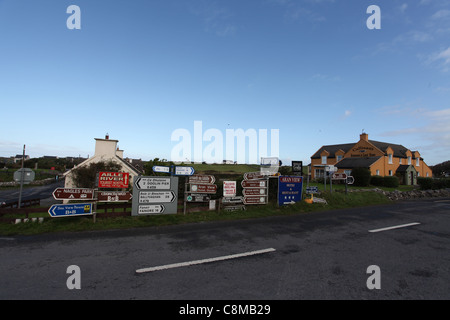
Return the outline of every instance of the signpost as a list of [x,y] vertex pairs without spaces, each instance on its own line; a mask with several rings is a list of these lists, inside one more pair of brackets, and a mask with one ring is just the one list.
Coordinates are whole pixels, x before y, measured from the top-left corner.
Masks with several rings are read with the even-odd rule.
[[278,195],[278,205],[292,204],[296,202],[301,201],[302,197],[303,178],[298,176],[279,176]]
[[241,186],[244,188],[267,188],[268,186],[268,181],[266,180],[260,180],[248,181],[244,180],[241,182]]
[[343,173],[333,173],[332,178],[332,179],[337,180],[343,180],[347,179],[347,174]]
[[158,173],[170,173],[170,167],[168,166],[153,166],[152,168],[153,172]]
[[132,199],[132,195],[130,192],[120,191],[98,191],[97,197],[97,201],[102,202],[127,202]]
[[169,177],[137,177],[136,182],[135,180],[135,185],[139,190],[143,189],[148,190],[170,190],[171,188],[171,178]]
[[129,173],[121,172],[99,172],[98,184],[98,188],[127,188],[129,184]]
[[223,181],[223,196],[226,197],[232,197],[236,196],[236,181]]
[[303,172],[303,162],[301,161],[292,161],[292,171],[294,175],[299,175],[301,176]]
[[191,175],[193,176],[189,176],[189,183],[194,184],[192,183],[210,184],[214,184],[215,182],[215,177],[212,175]]
[[161,214],[177,214],[178,184],[178,177],[163,177],[143,176],[139,176],[134,179],[133,183],[134,185],[132,199],[132,216]]
[[310,186],[306,188],[306,193],[309,194],[314,194],[319,192],[318,187],[316,186]]
[[249,172],[244,174],[244,180],[252,180],[265,179],[266,177],[266,175],[264,175],[259,172]]
[[177,197],[174,191],[140,191],[139,194],[139,203],[170,203],[174,202]]
[[202,193],[215,194],[217,191],[217,185],[213,184],[190,184],[190,190],[187,192],[192,193]]
[[59,200],[93,200],[94,198],[94,191],[93,189],[83,188],[58,188],[54,190],[53,195],[54,199]]
[[267,197],[265,196],[245,196],[244,199],[244,204],[248,205],[263,204],[267,204]]
[[179,166],[175,166],[175,170],[174,174],[177,176],[191,176],[193,175],[195,171],[193,167]]
[[21,182],[22,180],[24,184],[27,184],[35,180],[35,173],[32,169],[26,168],[22,168],[16,171],[15,170],[13,177],[16,182]]
[[93,213],[93,204],[91,203],[81,203],[79,204],[55,204],[50,207],[48,211],[51,217],[62,217],[73,216],[92,215]]

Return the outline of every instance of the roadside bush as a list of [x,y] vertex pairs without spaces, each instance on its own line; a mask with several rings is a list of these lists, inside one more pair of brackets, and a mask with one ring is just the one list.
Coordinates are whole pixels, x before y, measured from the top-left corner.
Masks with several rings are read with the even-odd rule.
[[433,188],[433,179],[431,178],[422,177],[418,177],[417,179],[417,183],[419,184],[421,190],[428,190]]
[[437,179],[423,177],[419,177],[418,176],[417,181],[422,191],[423,190],[427,190],[432,189],[436,190],[437,189],[450,188],[450,179],[447,178]]
[[371,176],[370,183],[371,185],[376,186],[384,186],[384,177],[378,176]]
[[387,177],[383,177],[383,186],[386,187],[397,188],[399,185],[399,179],[395,176],[385,176]]
[[353,176],[355,181],[354,184],[356,186],[369,186],[369,184],[371,176],[370,170],[368,168],[364,168],[360,167],[358,168],[354,168],[351,173],[351,176]]

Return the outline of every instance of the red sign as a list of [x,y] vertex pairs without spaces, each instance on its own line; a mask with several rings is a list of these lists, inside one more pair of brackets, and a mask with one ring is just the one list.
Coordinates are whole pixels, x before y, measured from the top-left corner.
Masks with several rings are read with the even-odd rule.
[[217,185],[211,184],[191,184],[190,187],[190,192],[193,193],[216,193],[217,191]]
[[244,188],[266,188],[267,186],[267,182],[266,180],[256,181],[252,181],[242,180],[241,185]]
[[129,173],[119,172],[99,172],[99,176],[98,187],[101,188],[127,188],[129,183]]
[[194,183],[209,184],[213,184],[215,181],[215,177],[212,175],[194,175],[189,177],[189,183]]
[[244,204],[266,204],[267,202],[267,197],[265,196],[245,196],[244,199]]
[[338,180],[341,179],[347,179],[347,175],[344,173],[334,173],[332,177],[332,179]]
[[248,180],[263,179],[268,177],[264,175],[259,172],[249,172],[244,174],[244,179],[246,180]]
[[243,195],[246,196],[251,196],[266,195],[266,188],[246,188],[244,189],[243,190]]
[[85,188],[56,188],[53,193],[53,197],[57,200],[92,200],[94,196],[94,190]]
[[97,198],[99,202],[125,202],[129,201],[132,197],[132,195],[130,192],[112,191],[99,191],[98,194]]

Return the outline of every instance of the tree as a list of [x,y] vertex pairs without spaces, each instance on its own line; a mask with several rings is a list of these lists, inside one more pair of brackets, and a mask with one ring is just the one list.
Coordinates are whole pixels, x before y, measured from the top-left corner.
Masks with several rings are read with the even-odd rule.
[[78,167],[72,170],[73,181],[76,187],[81,188],[95,188],[97,176],[97,172],[104,171],[118,172],[121,168],[120,164],[117,164],[111,160],[107,162],[102,161],[95,163],[91,163],[86,166]]
[[167,176],[167,173],[157,173],[153,172],[153,166],[164,166],[169,167],[174,164],[171,160],[169,163],[169,161],[165,159],[153,158],[155,159],[149,161],[144,165],[144,169],[145,173],[144,174],[148,176],[153,175],[158,175]]

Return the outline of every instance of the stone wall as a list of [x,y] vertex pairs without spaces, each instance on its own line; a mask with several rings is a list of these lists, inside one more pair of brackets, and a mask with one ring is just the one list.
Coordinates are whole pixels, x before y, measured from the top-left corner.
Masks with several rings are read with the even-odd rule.
[[450,188],[435,190],[423,190],[401,191],[396,190],[394,191],[386,191],[376,188],[372,189],[359,189],[348,191],[353,192],[359,192],[368,191],[377,192],[381,193],[391,200],[407,200],[411,199],[430,198],[446,197],[450,197]]

